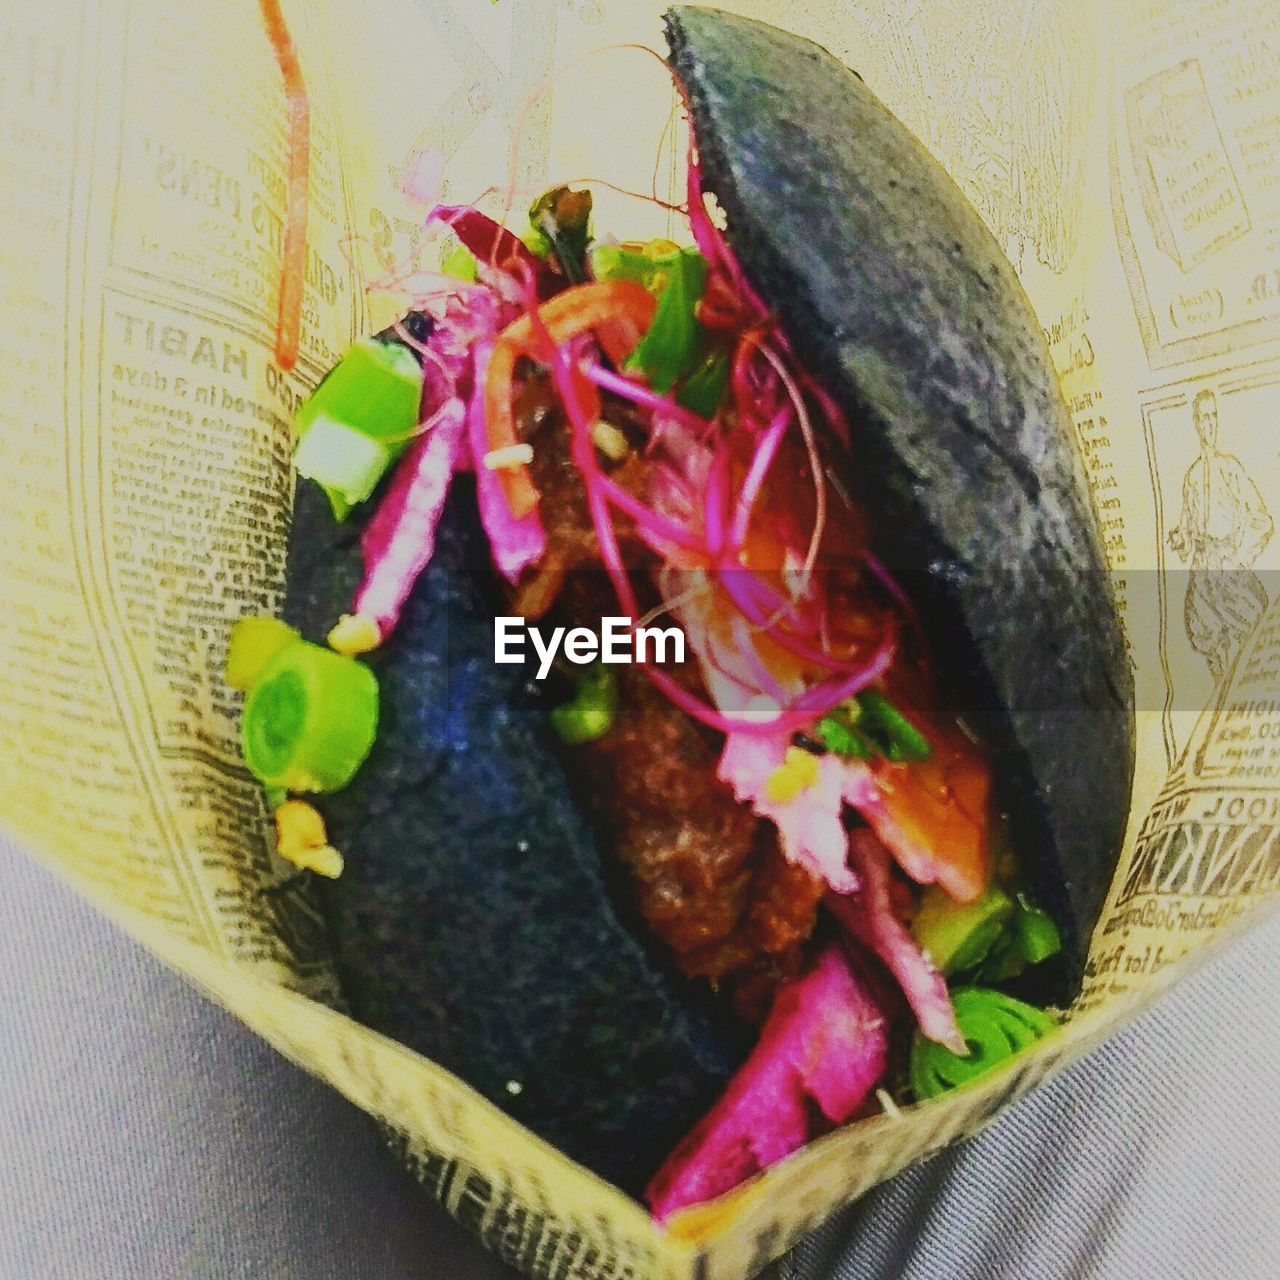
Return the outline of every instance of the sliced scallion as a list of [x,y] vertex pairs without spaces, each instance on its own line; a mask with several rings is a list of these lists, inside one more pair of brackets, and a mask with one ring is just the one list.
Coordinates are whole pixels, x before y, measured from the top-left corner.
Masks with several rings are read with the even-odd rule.
[[299,474],[315,480],[328,492],[337,519],[343,519],[351,507],[369,498],[384,472],[410,444],[418,421],[423,383],[422,369],[415,354],[401,343],[364,338],[358,339],[299,409],[294,420],[298,439],[294,460]]
[[231,628],[225,671],[226,682],[231,688],[246,693],[256,682],[261,673],[281,649],[299,639],[298,631],[276,618],[268,616],[253,616],[239,619]]
[[372,748],[378,724],[378,681],[368,666],[303,639],[283,647],[261,672],[248,695],[242,723],[242,745],[247,766],[266,786],[296,792],[331,792],[348,784]]
[[615,673],[607,666],[597,663],[578,678],[573,698],[568,702],[553,708],[549,714],[551,724],[558,737],[568,745],[582,745],[598,740],[611,729],[616,718],[618,703],[618,691]]

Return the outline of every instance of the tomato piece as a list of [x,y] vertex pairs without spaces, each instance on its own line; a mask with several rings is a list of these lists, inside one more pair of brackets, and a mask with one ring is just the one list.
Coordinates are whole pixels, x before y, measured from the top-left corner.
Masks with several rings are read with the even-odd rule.
[[[628,354],[652,321],[657,304],[655,297],[639,283],[620,280],[588,283],[565,290],[539,306],[536,314],[553,342],[560,344],[582,333],[595,331],[607,356],[616,363]],[[485,418],[490,449],[500,449],[519,443],[511,400],[516,364],[520,357],[537,355],[540,346],[531,317],[527,314],[514,321],[498,337],[490,359],[485,386]],[[524,464],[502,469],[502,482],[514,516],[523,517],[537,504],[539,495]]]

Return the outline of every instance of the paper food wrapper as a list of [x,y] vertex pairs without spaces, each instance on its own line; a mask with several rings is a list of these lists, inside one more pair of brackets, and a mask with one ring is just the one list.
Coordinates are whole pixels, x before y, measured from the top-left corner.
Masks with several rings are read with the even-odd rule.
[[[440,1068],[343,1017],[308,879],[274,855],[262,792],[239,761],[236,702],[220,678],[231,621],[279,605],[284,567],[292,410],[356,335],[388,323],[399,299],[366,287],[437,253],[405,184],[455,203],[513,184],[519,206],[549,182],[599,177],[633,190],[677,191],[682,159],[670,85],[658,61],[622,43],[662,47],[658,3],[591,0],[289,0],[284,12],[298,44],[312,110],[310,213],[301,359],[286,375],[271,360],[282,235],[286,117],[281,79],[253,0],[191,5],[145,0],[16,0],[0,16],[0,449],[6,493],[0,512],[1,821],[94,903],[292,1059],[377,1117],[433,1195],[504,1257],[539,1276],[735,1279],[766,1263],[841,1203],[985,1121],[1050,1071],[1099,1040],[1273,894],[1280,877],[1280,539],[1272,536],[1280,493],[1280,30],[1273,0],[1165,0],[1126,7],[1072,0],[749,3],[728,5],[819,40],[855,69],[941,160],[1007,249],[1043,323],[1084,457],[1131,646],[1139,701],[1138,767],[1131,826],[1080,1001],[1063,1031],[974,1087],[923,1107],[867,1120],[826,1137],[725,1199],[657,1229],[643,1209],[532,1137]],[[660,208],[598,188],[597,225],[631,236],[676,229]],[[1212,391],[1218,437],[1200,441],[1195,399]]]

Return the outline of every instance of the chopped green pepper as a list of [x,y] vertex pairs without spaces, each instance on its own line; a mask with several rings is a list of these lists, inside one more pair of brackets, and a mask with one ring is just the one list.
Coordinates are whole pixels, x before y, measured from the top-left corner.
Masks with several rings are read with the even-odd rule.
[[1056,1020],[1045,1011],[989,988],[970,986],[954,990],[951,995],[957,1023],[970,1051],[968,1057],[961,1057],[917,1032],[913,1038],[908,1071],[911,1087],[917,1099],[923,1101],[975,1080],[1029,1047],[1057,1026]]
[[378,718],[378,681],[367,665],[300,638],[280,649],[257,677],[247,699],[241,728],[243,752],[248,768],[268,787],[297,792],[331,792],[346,786],[366,758],[375,740]]
[[935,885],[924,889],[917,911],[911,921],[911,933],[937,968],[946,975],[972,968],[984,959],[1015,913],[1015,901],[998,886],[992,885],[978,901],[966,904],[957,902]]

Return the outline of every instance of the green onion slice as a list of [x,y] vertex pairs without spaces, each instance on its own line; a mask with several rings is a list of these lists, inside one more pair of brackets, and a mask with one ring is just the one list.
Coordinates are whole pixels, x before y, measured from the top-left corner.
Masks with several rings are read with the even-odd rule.
[[415,354],[402,344],[365,337],[358,339],[300,407],[294,419],[298,440],[294,461],[299,474],[319,482],[328,493],[337,518],[343,519],[351,507],[368,498],[386,470],[411,443],[418,421],[424,376]]
[[879,692],[868,688],[858,695],[862,713],[861,726],[882,742],[884,753],[889,760],[897,762],[917,761],[928,757],[931,749],[928,740],[898,708]]
[[252,616],[238,620],[231,629],[225,671],[226,683],[234,689],[245,693],[255,684],[261,673],[280,650],[300,638],[297,631],[275,617],[265,616]]
[[393,460],[392,450],[336,420],[320,419],[315,421],[295,450],[294,463],[299,475],[319,483],[328,496],[336,519],[342,521],[352,508],[367,499],[373,492]]
[[616,718],[618,703],[617,675],[608,667],[598,662],[590,668],[578,679],[574,696],[570,701],[552,709],[549,718],[553,729],[561,740],[568,745],[583,745],[600,739],[611,729]]
[[242,746],[248,768],[268,787],[297,792],[331,792],[345,787],[368,755],[376,736],[379,704],[377,678],[367,665],[304,640],[297,640],[281,649],[258,676],[248,696],[242,723]]
[[942,974],[949,974],[973,968],[984,959],[1015,914],[1015,902],[1004,890],[993,884],[978,901],[966,904],[957,902],[937,886],[927,887],[922,894],[919,906],[911,921],[911,933]]
[[1061,938],[1057,925],[1049,914],[1032,903],[1025,893],[1018,892],[1013,916],[1000,937],[982,960],[974,975],[981,981],[993,983],[1004,982],[1023,973],[1028,966],[1038,964],[1061,951]]
[[973,1081],[1028,1048],[1059,1025],[1048,1012],[989,988],[970,986],[955,989],[951,994],[957,1022],[970,1050],[969,1057],[961,1057],[917,1032],[913,1038],[909,1062],[909,1081],[917,1099],[923,1101]]
[[909,719],[887,698],[876,690],[868,689],[847,700],[818,721],[815,732],[828,749],[845,758],[867,759],[880,756],[893,762],[911,762],[925,759],[932,753],[929,741]]
[[1028,964],[1034,965],[1057,954],[1061,949],[1061,937],[1056,923],[1046,911],[1031,904],[1023,894],[1018,894],[1019,909],[1015,921],[1015,928],[1020,951]]

